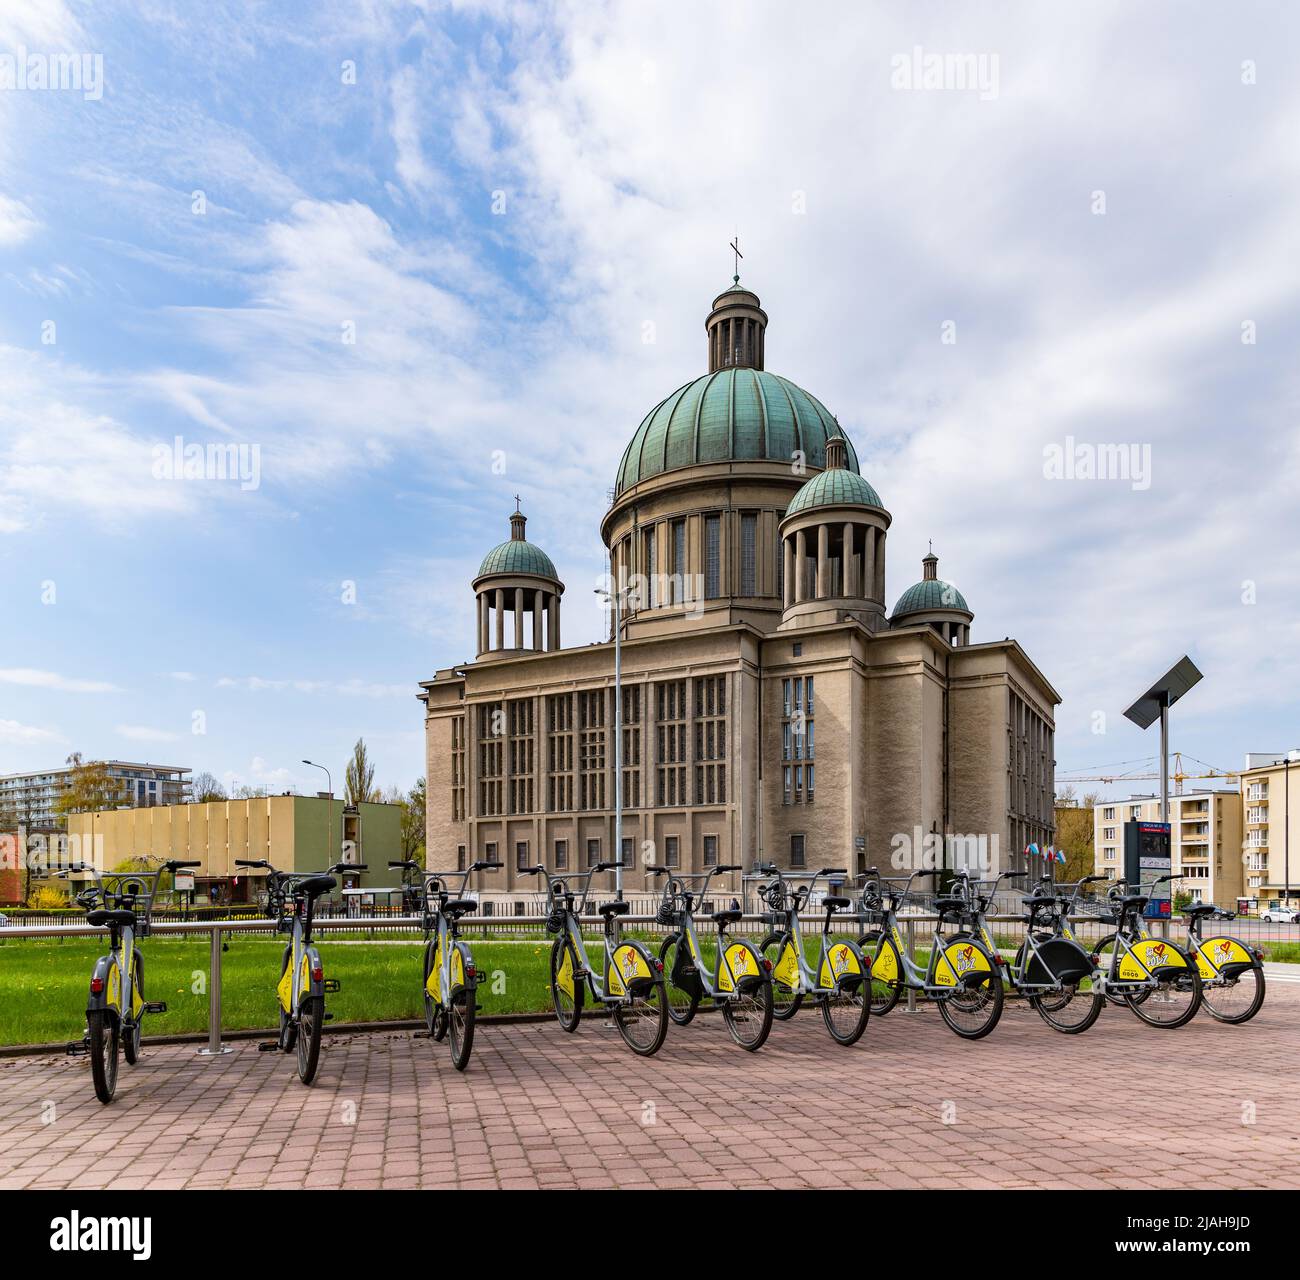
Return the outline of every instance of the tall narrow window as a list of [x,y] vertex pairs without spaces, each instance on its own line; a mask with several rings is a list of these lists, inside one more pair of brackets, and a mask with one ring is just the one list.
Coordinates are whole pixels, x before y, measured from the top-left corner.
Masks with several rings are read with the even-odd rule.
[[806,860],[805,837],[803,833],[790,835],[790,868],[806,868]]
[[721,528],[720,516],[708,515],[704,521],[705,543],[704,553],[705,563],[705,596],[709,599],[718,598],[721,594],[721,560],[720,556]]
[[713,834],[708,834],[703,837],[703,866],[709,867],[718,865],[718,836]]
[[740,595],[750,597],[757,595],[756,570],[757,515],[751,513],[741,515],[741,574]]
[[674,602],[680,603],[687,599],[686,580],[686,520],[677,520],[672,523],[672,549],[671,582],[672,598]]
[[646,579],[646,589],[649,607],[656,607],[660,602],[657,581],[658,572],[656,527],[652,526],[643,532],[643,573]]

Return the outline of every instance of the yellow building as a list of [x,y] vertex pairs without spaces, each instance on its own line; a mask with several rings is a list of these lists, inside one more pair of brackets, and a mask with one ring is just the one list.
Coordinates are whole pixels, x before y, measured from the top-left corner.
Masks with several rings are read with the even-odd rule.
[[[1175,887],[1175,893],[1189,893],[1194,902],[1212,902],[1227,909],[1235,909],[1243,893],[1241,796],[1237,791],[1209,791],[1169,796],[1171,833],[1171,871],[1184,877]],[[1154,796],[1133,796],[1124,801],[1106,800],[1094,806],[1095,873],[1115,879],[1123,875],[1124,823],[1129,820],[1160,821],[1160,799]]]
[[101,870],[113,869],[129,858],[144,856],[159,860],[198,860],[202,865],[195,870],[196,902],[253,902],[266,872],[236,867],[235,860],[268,860],[279,871],[321,870],[338,861],[369,864],[370,872],[346,878],[348,887],[391,880],[386,863],[401,857],[400,806],[368,802],[355,807],[319,796],[280,795],[71,815],[68,826],[68,844],[71,860],[88,862]]
[[1244,833],[1242,851],[1245,864],[1245,897],[1257,900],[1260,908],[1279,901],[1300,906],[1300,751],[1293,750],[1284,754],[1249,754],[1240,778],[1240,796],[1244,814]]
[[[561,643],[561,581],[550,558],[526,537],[523,513],[512,513],[510,538],[487,553],[470,586],[477,598],[477,660],[423,681],[428,789],[427,834],[430,867],[496,857],[507,867],[478,884],[487,902],[535,896],[538,882],[518,872],[534,863],[572,872],[621,857],[629,892],[655,887],[641,870],[650,861],[691,870],[769,860],[792,869],[920,866],[924,847],[959,837],[994,869],[1023,867],[1025,844],[1053,842],[1055,691],[1014,639],[973,640],[974,611],[927,554],[920,579],[887,605],[886,542],[892,519],[835,418],[813,395],[765,369],[767,313],[738,279],[716,299],[706,322],[708,372],[670,393],[643,418],[623,456],[600,527],[622,611],[622,705],[616,707],[612,642],[564,650]],[[622,845],[615,832],[615,716],[622,720]]]

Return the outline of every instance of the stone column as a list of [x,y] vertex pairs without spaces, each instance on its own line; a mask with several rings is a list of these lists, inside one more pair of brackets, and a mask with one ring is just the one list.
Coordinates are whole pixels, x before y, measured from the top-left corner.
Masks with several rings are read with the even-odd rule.
[[828,526],[824,523],[818,526],[818,537],[816,583],[816,598],[827,598],[831,593],[829,582],[829,533]]
[[875,586],[876,540],[878,530],[875,526],[869,525],[864,529],[863,572],[862,592],[863,596],[869,599],[876,599]]
[[555,651],[561,648],[561,633],[560,596],[552,593],[549,598],[549,607],[548,611],[551,637],[550,648]]
[[876,561],[876,570],[877,598],[883,603],[885,599],[885,546],[886,534],[882,528],[878,533],[878,543]]
[[495,648],[499,650],[504,648],[504,591],[501,587],[495,590]]
[[524,592],[522,587],[516,587],[514,595],[514,648],[521,649],[525,647],[523,629]]
[[802,602],[805,596],[806,544],[806,530],[800,529],[795,536],[795,572],[794,599],[796,603]]
[[788,535],[782,539],[783,547],[783,607],[788,609],[793,601],[795,588],[794,571],[794,552],[792,539]]
[[853,593],[853,541],[854,525],[846,520],[843,527],[842,568],[842,595],[847,598],[852,597]]
[[477,640],[477,653],[481,654],[486,651],[488,642],[487,612],[486,597],[481,591],[476,598],[476,612],[477,624],[476,628]]
[[539,588],[533,591],[532,618],[532,647],[536,652],[543,649],[543,634],[542,630],[544,593]]

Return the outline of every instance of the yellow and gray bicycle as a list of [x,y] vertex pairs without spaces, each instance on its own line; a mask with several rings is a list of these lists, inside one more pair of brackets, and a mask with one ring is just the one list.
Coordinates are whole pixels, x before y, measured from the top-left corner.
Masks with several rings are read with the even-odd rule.
[[109,929],[110,951],[98,959],[92,972],[83,1040],[67,1045],[68,1055],[89,1055],[95,1094],[106,1105],[114,1098],[118,1076],[119,1050],[130,1066],[137,1062],[141,1051],[142,1020],[145,1014],[166,1012],[166,1002],[149,1002],[144,999],[144,961],[137,942],[149,935],[151,914],[161,876],[181,868],[201,866],[197,861],[170,860],[153,869],[102,873],[88,864],[74,863],[67,871],[92,873],[96,883],[77,897],[87,909],[87,923]]

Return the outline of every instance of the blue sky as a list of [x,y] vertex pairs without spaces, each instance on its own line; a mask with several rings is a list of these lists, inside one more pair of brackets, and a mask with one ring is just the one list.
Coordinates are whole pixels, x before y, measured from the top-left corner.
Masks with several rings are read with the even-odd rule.
[[[1186,650],[1208,677],[1178,711],[1174,746],[1221,767],[1300,743],[1297,373],[1300,286],[1298,18],[1274,5],[826,5],[819,23],[797,23],[788,4],[128,4],[18,1],[0,12],[0,49],[99,57],[104,92],[0,88],[0,773],[61,761],[69,752],[167,761],[274,788],[316,786],[304,755],[341,768],[353,740],[367,738],[383,784],[409,785],[423,768],[417,681],[472,655],[472,569],[504,535],[515,492],[567,583],[566,644],[598,638],[599,517],[622,449],[649,405],[704,368],[703,314],[731,273],[726,242],[740,230],[745,276],[769,310],[768,367],[806,386],[838,415],[891,514],[889,599],[916,578],[928,538],[975,610],[974,640],[1016,636],[1060,692],[1057,769],[1112,773],[1156,749],[1119,715],[1147,681]],[[156,478],[153,451],[174,439],[258,447],[260,483]],[[1047,477],[1044,451],[1069,441],[1149,450],[1150,484]],[[994,89],[898,84],[898,58],[980,54]]]

